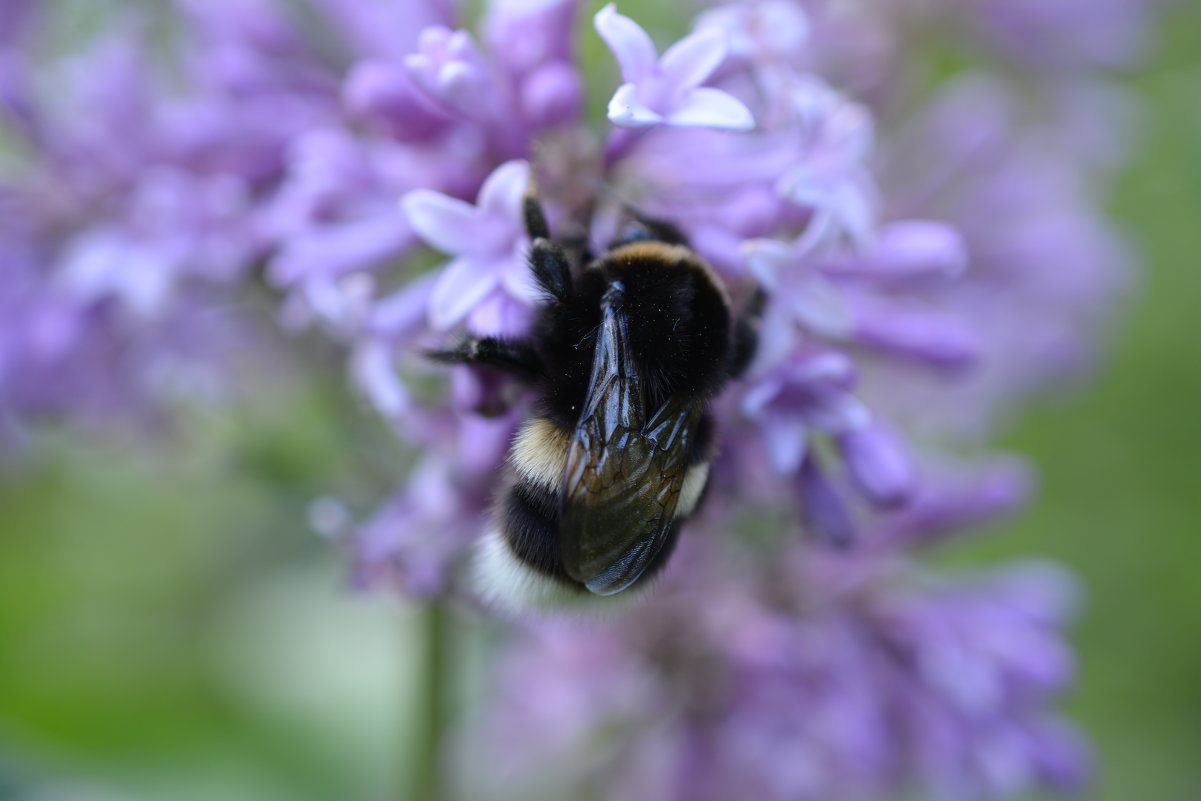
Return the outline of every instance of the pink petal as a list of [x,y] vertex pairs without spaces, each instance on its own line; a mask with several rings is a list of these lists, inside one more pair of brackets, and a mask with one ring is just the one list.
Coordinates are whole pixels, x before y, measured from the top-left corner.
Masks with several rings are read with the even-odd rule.
[[497,274],[494,263],[485,260],[460,258],[449,263],[437,280],[430,298],[429,317],[431,327],[440,331],[445,331],[457,324],[497,286]]
[[665,52],[659,63],[659,67],[663,81],[675,91],[698,87],[718,68],[728,55],[729,49],[728,36],[724,30],[706,29],[695,33],[679,41]]
[[658,57],[653,43],[648,34],[633,20],[617,13],[614,4],[610,3],[600,10],[594,18],[594,24],[598,33],[614,54],[621,68],[623,80],[629,83],[636,83],[642,81],[653,72]]
[[663,123],[663,117],[643,104],[638,98],[636,88],[633,83],[626,83],[619,88],[611,100],[608,107],[608,119],[616,125],[624,127],[644,127]]
[[729,94],[718,89],[706,87],[700,87],[689,90],[676,105],[674,110],[666,118],[667,124],[679,127],[699,127],[735,131],[748,131],[754,128],[755,122],[752,113],[741,101]]
[[455,255],[474,251],[473,244],[478,244],[480,239],[481,215],[474,206],[462,200],[429,189],[418,189],[408,193],[401,198],[400,207],[415,232],[430,245],[446,253]]

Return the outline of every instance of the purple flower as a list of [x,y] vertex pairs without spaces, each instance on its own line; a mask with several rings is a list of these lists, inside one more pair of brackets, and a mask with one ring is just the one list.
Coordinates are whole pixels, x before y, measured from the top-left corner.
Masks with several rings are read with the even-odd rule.
[[[481,736],[470,740],[469,764],[508,764],[522,769],[488,777],[515,791],[546,798],[592,774],[599,798],[799,799],[891,797],[900,787],[952,797],[1004,797],[1041,787],[1060,790],[1078,786],[1088,762],[1077,735],[1042,709],[1071,679],[1073,666],[1061,632],[1074,607],[1075,587],[1061,571],[1043,564],[1022,565],[971,580],[933,581],[887,558],[868,560],[850,555],[807,561],[786,558],[760,573],[753,592],[738,584],[717,548],[702,601],[690,578],[633,616],[606,624],[532,624],[504,655]],[[555,688],[530,737],[514,738],[506,724],[520,720],[542,686]],[[584,744],[592,746],[587,762],[571,758]],[[587,681],[563,682],[586,666]]]
[[801,351],[781,366],[751,383],[741,396],[741,411],[747,418],[758,421],[763,428],[763,439],[771,463],[781,474],[791,474],[799,468],[805,457],[810,430],[844,433],[867,425],[871,415],[851,391],[855,381],[852,364],[838,353]]
[[[975,368],[954,384],[916,380],[892,396],[891,407],[923,426],[986,431],[1014,402],[1049,384],[1077,374],[1089,364],[1096,338],[1128,280],[1130,256],[1121,239],[1104,221],[1090,196],[1098,168],[1087,152],[1066,149],[1053,129],[1023,130],[1016,98],[999,83],[976,76],[950,83],[916,116],[903,136],[894,137],[884,154],[883,184],[897,213],[930,216],[955,224],[968,263],[961,279],[943,283],[925,294],[930,307],[944,320],[947,314],[973,321]],[[913,160],[932,146],[939,156],[923,165]],[[879,378],[865,373],[867,383],[891,382],[888,369]]]
[[1019,66],[1026,69],[1043,68],[1091,69],[1128,65],[1145,49],[1149,17],[1148,10],[1159,1],[1133,0],[1067,0],[1053,4],[1042,3],[1037,0],[989,0],[982,4],[973,23],[981,33],[996,45]]
[[735,97],[719,89],[702,86],[726,58],[729,47],[725,34],[714,30],[700,31],[678,42],[659,57],[648,34],[632,20],[617,13],[613,4],[608,4],[595,17],[596,28],[618,60],[625,83],[617,90],[609,104],[608,117],[615,124],[625,127],[643,127],[663,124],[681,127],[695,127],[742,131],[754,128],[754,120],[749,109]]
[[[593,18],[597,32],[621,65],[608,119],[622,130],[593,130],[583,115],[585,76],[574,39],[578,0],[492,0],[483,9],[479,29],[466,30],[445,1],[179,2],[178,49],[161,62],[137,45],[137,22],[126,22],[66,70],[34,61],[36,25],[4,31],[0,107],[23,148],[17,167],[0,175],[0,421],[91,413],[212,386],[234,353],[254,353],[253,318],[214,322],[214,310],[240,309],[262,274],[280,296],[279,315],[291,327],[313,322],[345,350],[352,384],[414,465],[377,510],[362,514],[330,498],[314,507],[314,522],[346,550],[356,581],[414,597],[472,596],[462,564],[487,525],[506,452],[531,403],[530,390],[495,370],[461,366],[444,371],[421,357],[465,334],[522,337],[541,303],[527,264],[522,198],[536,169],[553,231],[601,251],[622,222],[622,202],[679,225],[728,290],[735,313],[766,293],[757,354],[747,373],[712,402],[716,439],[707,505],[640,614],[594,623],[519,620],[494,677],[499,684],[474,746],[494,748],[509,775],[489,775],[487,786],[463,796],[495,795],[491,779],[522,785],[532,775],[546,797],[564,797],[563,786],[587,786],[599,799],[892,798],[909,791],[942,797],[998,797],[1079,783],[1088,764],[1075,735],[1049,711],[1073,664],[1062,637],[1074,590],[1061,573],[1044,565],[953,579],[916,563],[918,554],[1022,504],[1033,480],[1023,464],[989,459],[984,445],[995,412],[1085,359],[1122,280],[1125,254],[1088,195],[1121,159],[1120,104],[1096,68],[1122,62],[1145,15],[1123,0],[1084,20],[1080,4],[728,3],[698,16],[692,33],[659,56],[649,34],[610,4]],[[988,40],[1011,64],[921,88],[906,77],[923,72],[913,37],[969,33]],[[1023,99],[1005,83],[1014,71],[1030,86]],[[448,256],[430,271],[423,245]]]
[[809,42],[811,27],[807,14],[800,4],[784,0],[764,0],[759,2],[722,5],[703,12],[698,16],[694,28],[698,30],[713,29],[726,32],[729,37],[730,55],[766,66],[778,61],[786,62],[800,54]]
[[497,335],[522,331],[529,316],[529,308],[540,298],[524,255],[529,246],[521,224],[521,204],[529,179],[529,165],[522,161],[510,161],[498,167],[483,185],[475,205],[430,190],[416,190],[405,195],[401,202],[403,212],[416,233],[434,247],[456,257],[446,265],[433,288],[429,306],[430,324],[435,330],[444,331],[469,318],[468,326],[477,333]]
[[518,95],[517,104],[524,118],[537,130],[577,123],[583,100],[583,82],[575,62],[573,32],[579,0],[497,0],[490,4],[483,25],[485,35]]

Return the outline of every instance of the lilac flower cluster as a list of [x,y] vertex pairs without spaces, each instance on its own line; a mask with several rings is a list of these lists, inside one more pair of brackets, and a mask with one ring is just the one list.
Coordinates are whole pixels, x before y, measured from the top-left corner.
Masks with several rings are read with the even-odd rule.
[[[320,115],[319,104],[306,99],[301,88],[262,87],[238,74],[254,35],[268,35],[268,20],[247,13],[238,27],[216,12],[215,4],[194,4],[200,13],[180,47],[185,78],[175,87],[142,42],[150,21],[126,15],[71,58],[53,62],[46,57],[55,20],[47,4],[5,3],[5,39],[0,57],[0,122],[6,123],[6,162],[13,166],[0,172],[0,252],[5,276],[0,295],[0,422],[10,434],[19,434],[37,420],[62,419],[100,423],[158,413],[167,401],[191,400],[223,391],[232,368],[246,361],[265,339],[251,315],[238,311],[251,300],[246,291],[266,244],[259,222],[259,197],[279,175],[285,143]],[[262,93],[272,96],[270,111],[260,103]]]
[[[147,404],[184,368],[219,373],[246,344],[253,317],[232,314],[265,278],[286,327],[316,326],[347,347],[351,383],[416,458],[394,495],[362,521],[328,498],[313,506],[314,523],[345,547],[360,585],[393,587],[414,598],[469,594],[459,570],[481,530],[508,446],[531,400],[519,385],[484,368],[454,367],[446,378],[419,355],[462,334],[523,336],[540,301],[526,263],[520,199],[535,177],[555,231],[584,230],[599,251],[618,225],[620,200],[679,225],[740,301],[766,289],[759,350],[748,374],[715,403],[720,448],[707,505],[644,613],[603,623],[533,619],[514,624],[478,734],[464,743],[512,769],[519,797],[564,795],[550,780],[588,785],[597,799],[865,798],[915,791],[958,799],[1076,786],[1088,770],[1079,739],[1047,710],[1072,673],[1062,633],[1072,606],[1070,580],[1046,565],[953,579],[920,568],[915,556],[1021,504],[1030,486],[1025,468],[979,449],[1000,411],[1089,357],[1095,333],[1125,280],[1125,248],[1091,203],[1123,149],[1120,98],[1103,73],[1132,59],[1148,9],[1137,0],[1106,0],[1103,10],[1077,3],[755,0],[702,9],[688,35],[665,49],[611,4],[591,24],[612,55],[606,125],[590,125],[576,40],[584,29],[579,0],[490,0],[472,35],[449,0],[176,0],[171,81],[139,44],[139,21],[127,16],[95,47],[56,71],[38,67],[35,4],[17,1],[0,44],[0,108],[12,134],[16,167],[0,173],[0,422]],[[911,38],[951,30],[990,53],[942,85],[921,86]]]
[[508,684],[540,689],[504,696],[482,727],[487,765],[502,766],[488,775],[513,797],[556,797],[552,786],[602,785],[606,798],[703,799],[800,799],[893,797],[899,788],[918,788],[937,797],[1009,797],[1038,785],[1062,791],[1079,785],[1088,763],[1078,737],[1045,712],[1045,705],[1070,679],[1073,664],[1058,632],[1072,603],[1072,583],[1050,565],[1032,563],[959,582],[914,582],[913,576],[848,574],[845,565],[796,566],[784,576],[767,576],[773,600],[749,598],[744,587],[714,584],[704,594],[683,592],[656,604],[639,626],[545,625],[506,656],[499,673]]

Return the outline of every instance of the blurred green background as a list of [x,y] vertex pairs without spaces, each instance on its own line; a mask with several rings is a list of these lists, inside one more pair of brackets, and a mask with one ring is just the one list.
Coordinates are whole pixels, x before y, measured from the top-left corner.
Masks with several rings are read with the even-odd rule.
[[[246,801],[394,798],[411,750],[407,723],[419,662],[416,612],[394,601],[356,597],[346,588],[338,551],[309,532],[306,503],[347,476],[339,455],[335,389],[293,389],[286,397],[268,398],[232,419],[205,418],[149,455],[139,448],[54,441],[34,469],[4,476],[0,486],[0,799]],[[1169,16],[1157,56],[1135,79],[1145,112],[1144,149],[1122,179],[1111,208],[1136,238],[1148,266],[1097,382],[1067,397],[1041,401],[1006,433],[1004,445],[1031,455],[1043,473],[1043,493],[1036,506],[997,535],[959,548],[954,562],[989,562],[1012,556],[1045,555],[1065,561],[1081,575],[1089,600],[1076,632],[1082,675],[1067,708],[1096,742],[1100,772],[1090,799],[1201,799],[1201,333],[1201,4],[1191,3]]]

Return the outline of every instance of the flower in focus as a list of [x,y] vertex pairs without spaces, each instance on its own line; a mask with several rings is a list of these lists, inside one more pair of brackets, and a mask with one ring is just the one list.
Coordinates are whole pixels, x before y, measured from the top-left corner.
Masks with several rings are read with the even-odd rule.
[[498,167],[482,186],[476,206],[445,195],[427,190],[416,190],[405,195],[401,202],[403,213],[421,238],[438,249],[456,256],[443,270],[433,288],[429,303],[430,324],[435,330],[446,331],[462,321],[469,310],[473,310],[469,328],[481,334],[502,335],[523,331],[528,327],[527,312],[539,297],[525,257],[529,244],[520,226],[522,198],[530,179],[528,164],[513,160]]
[[750,111],[736,98],[718,89],[700,86],[725,60],[729,47],[725,37],[715,30],[699,31],[675,44],[659,58],[649,36],[634,21],[617,13],[614,4],[609,4],[596,15],[596,29],[612,50],[620,65],[625,83],[615,93],[609,105],[608,118],[615,124],[628,127],[640,127],[659,124],[687,127],[705,127],[738,131],[753,128],[754,121]]

